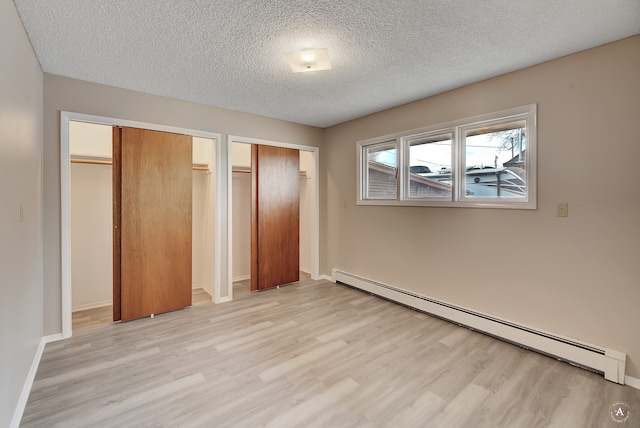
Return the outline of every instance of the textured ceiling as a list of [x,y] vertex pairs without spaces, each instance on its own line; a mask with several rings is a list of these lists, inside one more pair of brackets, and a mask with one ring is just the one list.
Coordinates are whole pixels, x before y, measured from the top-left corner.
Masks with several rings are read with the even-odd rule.
[[[640,0],[381,0],[377,1],[321,0],[182,0],[14,0],[44,72],[320,127],[325,127],[602,44],[640,33]],[[320,72],[293,74],[283,54],[294,50],[328,47],[333,70]]]

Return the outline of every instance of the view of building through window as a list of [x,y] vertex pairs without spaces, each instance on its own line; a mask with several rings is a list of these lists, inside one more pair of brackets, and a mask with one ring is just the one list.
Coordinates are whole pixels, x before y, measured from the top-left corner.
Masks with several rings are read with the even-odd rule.
[[366,148],[366,155],[368,168],[367,177],[367,198],[395,199],[397,195],[397,152],[395,140],[392,142],[379,144]]
[[464,189],[466,197],[526,197],[525,127],[514,127],[509,129],[471,135],[467,134],[465,141],[465,176]]
[[409,190],[408,194],[410,198],[439,197],[450,199],[452,191],[452,143],[450,134],[419,138],[409,141]]

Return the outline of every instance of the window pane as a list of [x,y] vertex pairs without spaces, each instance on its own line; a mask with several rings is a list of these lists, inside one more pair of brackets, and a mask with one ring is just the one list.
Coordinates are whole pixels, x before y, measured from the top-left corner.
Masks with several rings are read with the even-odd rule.
[[450,135],[439,136],[416,139],[409,142],[409,188],[407,193],[410,198],[442,198],[451,199],[452,191],[452,143]]
[[465,134],[465,167],[464,196],[472,198],[526,198],[527,194],[526,171],[526,124],[524,120],[518,122],[482,128],[467,130]]
[[379,199],[396,199],[397,191],[397,151],[395,142],[389,142],[366,147],[365,152],[367,165],[366,198]]

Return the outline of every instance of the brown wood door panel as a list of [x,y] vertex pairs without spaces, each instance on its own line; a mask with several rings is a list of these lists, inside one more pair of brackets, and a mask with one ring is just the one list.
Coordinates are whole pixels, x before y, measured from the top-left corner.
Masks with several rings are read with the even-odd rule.
[[113,273],[113,321],[117,321],[121,320],[121,267],[120,263],[121,259],[121,236],[120,232],[121,228],[121,128],[117,127],[113,127],[112,132],[112,188],[113,210],[113,263],[112,267]]
[[293,282],[299,281],[299,150],[270,146],[252,145],[252,290],[261,290]]
[[191,306],[192,283],[192,138],[188,136],[133,128],[121,128],[121,163],[120,276],[120,311],[122,320],[134,319]]

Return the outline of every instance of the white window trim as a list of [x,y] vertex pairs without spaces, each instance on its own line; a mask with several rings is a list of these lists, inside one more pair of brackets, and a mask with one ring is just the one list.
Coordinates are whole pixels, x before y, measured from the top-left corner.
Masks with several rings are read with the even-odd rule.
[[[356,204],[361,205],[451,207],[519,209],[537,210],[537,103],[524,106],[518,107],[426,127],[358,141],[356,145],[358,170]],[[461,194],[464,188],[458,184],[464,182],[464,155],[463,130],[477,127],[490,122],[505,122],[526,119],[527,151],[525,162],[527,189],[527,196],[521,199],[471,198]],[[407,185],[409,178],[409,166],[408,141],[417,137],[441,134],[452,134],[452,166],[455,172],[452,177],[454,189],[451,200],[410,198],[407,194]],[[396,141],[398,173],[396,199],[366,198],[367,174],[367,160],[363,153],[367,146]]]

